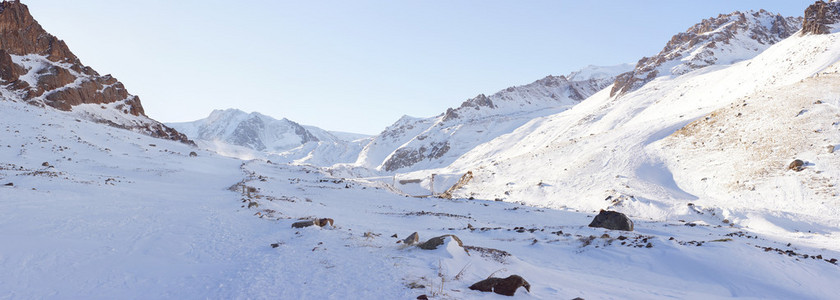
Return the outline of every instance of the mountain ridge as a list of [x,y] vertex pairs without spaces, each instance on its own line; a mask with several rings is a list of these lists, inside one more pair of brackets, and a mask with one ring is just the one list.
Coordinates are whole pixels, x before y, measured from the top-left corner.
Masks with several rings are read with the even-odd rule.
[[5,1],[0,4],[0,65],[0,84],[5,86],[2,92],[2,97],[15,101],[25,102],[37,106],[48,106],[62,111],[73,112],[82,117],[112,126],[144,133],[155,137],[174,140],[189,144],[194,144],[182,134],[146,116],[139,97],[128,93],[124,85],[111,75],[101,75],[91,68],[82,64],[80,60],[70,51],[65,42],[48,33],[34,18],[30,13],[27,6],[17,1],[11,2]]

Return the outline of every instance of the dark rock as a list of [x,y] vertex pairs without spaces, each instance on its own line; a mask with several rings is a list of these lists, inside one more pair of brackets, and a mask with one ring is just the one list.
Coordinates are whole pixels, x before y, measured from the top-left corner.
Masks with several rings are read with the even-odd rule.
[[519,275],[512,275],[506,278],[501,278],[491,277],[473,284],[469,288],[472,290],[476,290],[484,292],[494,292],[498,294],[509,296],[513,296],[519,287],[525,287],[526,291],[530,292],[530,284]]
[[334,226],[334,220],[329,218],[318,218],[318,219],[302,221],[296,222],[292,224],[292,228],[301,228],[313,226],[323,227],[327,225]]
[[633,231],[634,225],[633,221],[629,219],[626,215],[618,212],[612,211],[601,210],[598,215],[594,217],[593,221],[587,226],[592,227],[597,227],[615,230]]
[[312,220],[308,220],[306,221],[302,221],[296,222],[291,225],[292,228],[301,228],[313,226],[315,225],[315,222]]
[[3,186],[8,186],[11,187],[15,185],[11,182],[7,183]]
[[799,159],[796,159],[789,164],[788,169],[793,170],[797,172],[801,171],[805,169],[805,162]]
[[809,34],[826,34],[830,33],[828,26],[840,22],[840,3],[834,2],[827,3],[823,1],[817,1],[805,9],[802,29],[802,35]]
[[189,153],[189,156],[192,157],[196,157],[199,155],[195,152],[193,151]]
[[421,295],[416,298],[416,299],[421,300],[428,300],[429,298],[424,294],[425,295]]
[[407,245],[413,245],[419,242],[419,234],[416,232],[414,232],[405,239],[402,242]]
[[320,227],[324,227],[328,225],[329,225],[332,227],[334,227],[334,220],[330,218],[323,218],[319,219],[315,219],[314,224]]
[[444,235],[432,238],[423,243],[416,245],[420,248],[426,250],[435,250],[440,246],[444,244],[446,237],[450,237],[457,242],[459,246],[463,248],[463,244],[461,240],[456,236],[451,234],[446,234],[448,235]]

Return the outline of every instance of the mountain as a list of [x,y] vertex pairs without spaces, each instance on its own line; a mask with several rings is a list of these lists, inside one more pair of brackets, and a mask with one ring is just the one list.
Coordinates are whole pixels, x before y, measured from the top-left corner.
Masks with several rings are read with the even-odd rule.
[[725,65],[751,58],[777,42],[792,35],[801,29],[802,17],[786,17],[762,10],[755,12],[736,12],[704,20],[690,28],[685,32],[674,35],[659,54],[639,60],[634,69],[617,77],[609,95],[614,96],[635,90],[657,77],[673,75],[677,76],[712,65]]
[[571,107],[612,83],[615,75],[630,69],[630,64],[608,67],[591,66],[566,76],[549,76],[526,85],[507,88],[489,96],[481,94],[465,101],[458,108],[450,108],[442,114],[432,118],[421,118],[403,117],[374,138],[362,151],[355,165],[386,172],[415,170],[439,167],[447,165],[469,150],[496,137],[510,132],[534,118],[552,114],[565,110]]
[[[753,58],[730,65],[716,65],[680,75],[659,77],[637,89],[613,98],[607,88],[563,113],[532,120],[512,133],[477,147],[446,168],[405,174],[403,178],[425,178],[434,173],[456,178],[470,170],[474,177],[455,196],[506,200],[551,207],[566,207],[588,211],[616,209],[641,218],[659,220],[673,219],[696,210],[759,233],[797,235],[811,227],[838,228],[840,174],[837,170],[840,160],[835,150],[840,141],[840,106],[837,86],[840,81],[840,34],[833,28],[829,35],[795,34],[771,46]],[[840,233],[829,229],[807,234],[814,244],[831,243]],[[787,167],[797,159],[804,161],[805,169],[799,173]]]
[[42,107],[47,106],[60,110],[70,112],[76,116],[117,127],[144,133],[155,137],[180,141],[188,144],[192,143],[182,134],[146,116],[138,96],[129,94],[122,83],[110,75],[101,75],[91,68],[82,64],[80,60],[70,51],[65,42],[46,32],[30,14],[27,6],[17,1],[3,1],[0,5],[0,82],[4,87],[0,92],[4,99],[23,102]]
[[[284,152],[316,156],[336,150],[318,146],[332,139],[316,128],[236,110],[214,112],[220,123],[207,127],[207,133],[244,133],[239,145],[222,144],[272,158],[243,160],[77,117],[78,112],[36,107],[18,98],[0,97],[0,271],[0,298],[140,299],[499,299],[498,295],[470,289],[476,283],[516,275],[528,282],[509,299],[834,299],[840,292],[840,196],[840,29],[826,17],[840,13],[840,7],[820,2],[808,8],[805,30],[780,41],[754,57],[730,65],[718,64],[679,75],[660,76],[632,91],[612,97],[610,85],[559,113],[541,116],[472,149],[445,167],[369,178],[340,178],[331,174],[332,169],[280,162],[251,146],[300,145]],[[378,138],[413,138],[442,121],[438,118],[402,118]],[[474,114],[492,115],[507,104],[491,95],[454,110],[452,122]],[[590,227],[602,208],[626,213],[633,223],[633,231]],[[447,188],[456,180],[461,188],[448,191],[456,198],[412,197],[394,188],[409,185]],[[592,80],[601,70],[563,76],[568,81]],[[284,138],[266,139],[268,128],[285,128]],[[189,127],[198,135],[201,123]]]
[[329,132],[313,126],[304,126],[284,118],[279,120],[256,112],[248,113],[235,109],[214,110],[207,118],[191,122],[173,123],[168,124],[195,141],[203,148],[212,150],[225,155],[243,158],[259,157],[279,162],[292,162],[305,163],[323,166],[354,161],[358,155],[363,143],[367,142],[362,135],[339,133],[351,138],[363,137],[361,140],[344,140]]

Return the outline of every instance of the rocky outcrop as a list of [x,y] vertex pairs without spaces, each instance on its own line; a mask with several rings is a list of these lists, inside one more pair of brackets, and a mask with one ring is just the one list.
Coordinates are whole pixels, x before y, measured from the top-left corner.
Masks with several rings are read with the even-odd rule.
[[618,212],[612,211],[601,210],[598,215],[594,217],[593,221],[587,226],[592,227],[596,227],[609,229],[614,230],[633,231],[634,227],[634,223],[627,216],[623,214]]
[[428,159],[430,160],[440,158],[450,150],[450,147],[448,141],[443,142],[433,142],[428,145],[428,147],[424,145],[416,149],[406,147],[398,149],[384,162],[383,167],[384,171],[394,171],[401,168],[411,166],[421,161]]
[[818,1],[806,8],[802,25],[802,35],[811,34],[826,34],[830,33],[829,26],[840,22],[840,3],[836,2],[831,2],[827,3],[823,1]]
[[0,83],[14,94],[18,100],[39,106],[50,106],[60,110],[69,111],[80,104],[98,104],[117,111],[126,116],[121,120],[111,117],[97,117],[97,114],[86,114],[92,120],[144,133],[156,137],[180,141],[191,144],[192,142],[179,132],[147,117],[137,96],[130,95],[122,83],[110,75],[101,75],[91,68],[83,65],[79,59],[70,51],[65,42],[46,32],[29,12],[28,7],[18,1],[10,2],[3,1],[0,5]]
[[618,75],[611,90],[611,97],[635,90],[659,76],[670,75],[680,75],[712,65],[733,63],[740,60],[751,58],[777,42],[788,37],[799,30],[802,18],[786,17],[761,10],[757,12],[736,12],[704,20],[690,28],[685,32],[674,35],[661,52],[657,56],[641,58],[633,71]]

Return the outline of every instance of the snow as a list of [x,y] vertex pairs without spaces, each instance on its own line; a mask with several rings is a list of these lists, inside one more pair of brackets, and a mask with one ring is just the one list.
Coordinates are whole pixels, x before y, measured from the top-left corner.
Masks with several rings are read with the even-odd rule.
[[[447,167],[408,173],[402,176],[427,179],[431,173],[457,175],[472,171],[475,176],[472,182],[457,192],[455,196],[495,199],[561,209],[568,208],[591,212],[603,209],[616,209],[639,219],[673,222],[689,218],[693,212],[683,209],[689,204],[716,212],[718,223],[725,219],[753,232],[820,248],[839,250],[837,239],[840,234],[838,203],[840,176],[835,169],[840,163],[828,147],[839,143],[837,100],[840,96],[835,87],[840,79],[835,73],[840,57],[840,34],[818,36],[794,36],[778,43],[752,59],[731,65],[711,66],[676,77],[659,77],[636,91],[614,98],[609,97],[608,88],[564,112],[535,119],[510,133],[474,148]],[[796,157],[812,163],[802,172],[787,171],[786,166]],[[604,201],[608,197],[622,201]]]
[[[491,276],[522,275],[532,286],[530,293],[520,288],[513,299],[729,299],[833,299],[840,291],[840,220],[840,34],[793,36],[772,46],[755,44],[738,32],[730,45],[677,50],[688,55],[662,65],[660,76],[636,90],[611,98],[611,78],[632,66],[588,67],[567,76],[549,76],[530,84],[471,99],[439,116],[424,119],[405,116],[375,137],[333,132],[232,109],[215,111],[206,119],[174,126],[196,140],[199,148],[104,125],[102,120],[133,128],[154,121],[120,112],[119,107],[132,98],[105,105],[83,104],[68,112],[21,103],[8,89],[0,88],[0,266],[0,299],[61,298],[373,299],[412,299],[424,294],[433,299],[501,299],[498,295],[469,290],[470,285]],[[623,212],[635,222],[635,232],[616,231],[586,226],[601,208]],[[383,169],[401,150],[412,151],[444,143],[449,150],[390,171]],[[433,251],[400,242],[415,231],[421,240],[455,234],[465,247],[451,238]],[[52,63],[32,55],[12,58],[29,72],[23,79]],[[474,176],[449,199],[435,198],[468,174]],[[295,221],[332,218],[334,225],[293,228]],[[793,159],[805,160],[805,169],[798,172],[786,168]],[[771,24],[764,14],[749,21]],[[688,66],[702,60],[710,64]]]
[[207,118],[191,122],[166,124],[190,137],[202,148],[227,156],[243,159],[261,158],[277,162],[318,165],[324,166],[355,161],[363,146],[369,142],[369,138],[363,135],[348,133],[338,133],[345,138],[340,138],[325,130],[312,126],[304,126],[284,118],[280,120],[255,112],[247,113],[237,109],[228,109],[224,110],[214,110]]
[[[1,100],[0,184],[12,182],[14,187],[0,186],[0,233],[0,270],[0,290],[4,298],[152,298],[277,298],[314,299],[378,298],[403,299],[425,294],[435,299],[495,299],[499,296],[470,290],[466,287],[488,276],[521,275],[532,284],[531,294],[520,289],[514,298],[718,298],[741,297],[768,298],[831,298],[837,291],[838,267],[822,260],[795,258],[755,247],[772,247],[831,258],[840,256],[837,250],[787,244],[770,236],[740,237],[741,228],[730,228],[707,214],[696,213],[695,220],[711,225],[686,226],[681,222],[636,221],[636,232],[620,232],[585,227],[594,215],[569,209],[542,209],[498,201],[406,197],[365,181],[332,178],[312,167],[270,163],[263,160],[242,161],[201,150],[196,158],[186,155],[194,149],[182,144],[75,119],[73,114]],[[512,256],[492,258],[472,249],[468,255],[453,242],[432,252],[395,243],[416,230],[422,240],[446,234],[455,234],[467,245],[504,250]],[[333,217],[336,227],[292,229],[289,225],[301,218]],[[250,196],[239,191],[242,185],[255,188]],[[706,241],[699,248],[689,241]]]

